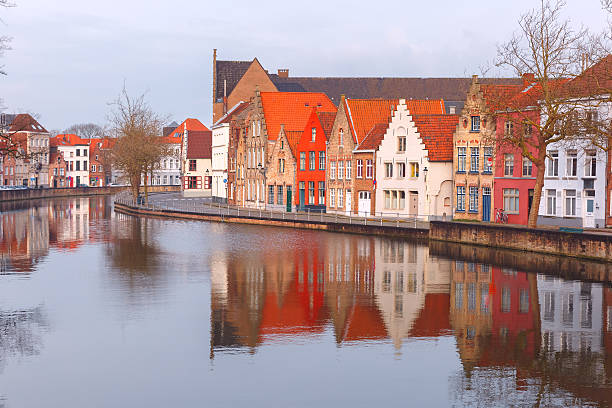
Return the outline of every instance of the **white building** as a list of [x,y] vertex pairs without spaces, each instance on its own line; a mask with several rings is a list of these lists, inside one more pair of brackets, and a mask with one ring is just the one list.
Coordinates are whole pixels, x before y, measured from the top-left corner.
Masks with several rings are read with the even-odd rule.
[[78,187],[82,185],[89,186],[89,160],[90,140],[80,138],[74,134],[60,134],[53,138],[52,145],[57,146],[57,150],[62,154],[66,164],[66,179],[67,187]]
[[226,114],[215,123],[212,127],[212,196],[223,201],[227,201],[228,163],[228,154],[230,134],[230,124],[232,117],[245,109],[250,104],[241,101],[237,104]]
[[184,196],[211,196],[212,174],[211,156],[212,150],[211,146],[212,142],[212,133],[209,129],[205,131],[185,131],[183,136],[182,155],[182,167],[184,170],[182,176],[183,183],[182,190]]
[[606,169],[607,153],[589,143],[569,143],[565,141],[554,143],[548,146],[546,164],[544,185],[540,205],[538,224],[545,225],[556,225],[585,228],[605,227],[606,199]]
[[400,99],[399,103],[394,111],[379,148],[376,161],[376,212],[406,216],[420,216],[426,219],[452,217],[452,206],[451,199],[453,186],[452,155],[453,136],[458,122],[457,115],[411,115],[404,100]]

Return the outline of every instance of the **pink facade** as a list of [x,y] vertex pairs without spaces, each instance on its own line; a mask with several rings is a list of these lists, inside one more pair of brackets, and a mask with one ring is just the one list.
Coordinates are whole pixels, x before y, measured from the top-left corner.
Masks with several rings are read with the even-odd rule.
[[[538,169],[522,156],[520,149],[499,142],[493,158],[495,162],[494,179],[494,200],[492,221],[496,222],[497,209],[503,209],[507,215],[509,224],[518,224],[527,225],[535,186]],[[540,112],[536,110],[507,115],[501,115],[497,117],[496,132],[497,138],[501,141],[506,131],[519,132],[530,132],[534,138],[537,134],[537,129],[524,123],[527,117],[535,122],[539,121]],[[528,147],[535,157],[537,149]],[[506,124],[511,121],[511,128]]]

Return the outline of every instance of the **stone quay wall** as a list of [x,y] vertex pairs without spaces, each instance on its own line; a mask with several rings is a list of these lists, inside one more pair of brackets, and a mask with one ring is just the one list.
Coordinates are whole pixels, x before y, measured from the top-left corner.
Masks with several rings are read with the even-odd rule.
[[[66,197],[96,195],[109,195],[114,194],[129,188],[128,186],[109,186],[105,187],[86,187],[64,188],[48,188],[34,189],[12,190],[0,190],[0,202],[30,200],[46,198]],[[148,191],[152,193],[167,192],[176,192],[180,191],[180,186],[172,186],[156,185],[147,187]]]

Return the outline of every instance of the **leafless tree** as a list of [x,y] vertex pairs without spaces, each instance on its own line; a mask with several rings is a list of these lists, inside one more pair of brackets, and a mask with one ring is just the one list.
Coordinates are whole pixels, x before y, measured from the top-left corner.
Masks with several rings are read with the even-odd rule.
[[[11,40],[11,38],[7,36],[3,35],[0,35],[0,57],[2,57],[3,56],[5,51],[10,49],[10,45],[9,44]],[[12,7],[15,5],[7,0],[0,0],[0,7],[9,8],[7,7]],[[0,65],[0,75],[6,75],[6,73],[3,69],[3,65]],[[0,22],[2,22],[1,18]]]
[[[542,0],[538,7],[522,15],[519,20],[519,29],[510,40],[498,46],[496,66],[512,70],[520,76],[524,74],[533,74],[534,78],[530,90],[511,97],[501,94],[494,103],[497,114],[506,118],[508,124],[503,132],[497,132],[495,142],[498,148],[505,145],[515,148],[537,168],[537,173],[532,206],[529,216],[528,227],[536,227],[544,182],[547,147],[552,144],[575,138],[585,126],[579,126],[580,118],[589,121],[584,115],[585,109],[592,109],[592,102],[582,97],[577,97],[568,85],[575,79],[601,59],[602,51],[597,37],[584,28],[574,28],[569,20],[563,18],[561,14],[565,4],[562,0]],[[534,115],[534,110],[540,114]]]
[[167,152],[167,148],[161,137],[163,124],[165,120],[152,110],[142,95],[138,97],[131,97],[125,87],[118,98],[111,104],[113,108],[110,117],[110,127],[112,132],[117,137],[112,150],[113,154],[112,160],[116,170],[121,171],[130,183],[134,198],[138,197],[142,176],[145,182],[144,190],[146,196],[147,192],[146,178],[150,169],[154,167]]
[[82,123],[73,125],[63,131],[65,133],[75,134],[82,138],[90,139],[95,138],[101,138],[105,137],[106,133],[106,129],[103,127],[94,123]]

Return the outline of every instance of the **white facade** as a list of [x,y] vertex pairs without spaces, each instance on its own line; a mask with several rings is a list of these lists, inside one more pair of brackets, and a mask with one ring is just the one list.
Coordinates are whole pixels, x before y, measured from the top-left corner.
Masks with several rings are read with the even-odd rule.
[[227,199],[228,158],[229,137],[230,127],[229,123],[222,123],[222,124],[214,126],[212,130],[212,196],[224,199]]
[[170,154],[169,154],[161,159],[157,167],[154,169],[152,178],[149,182],[149,185],[181,185],[181,165],[180,156],[181,146],[179,142],[170,144]]
[[604,227],[605,223],[606,199],[606,153],[592,145],[576,143],[570,144],[566,141],[550,144],[547,150],[547,155],[544,185],[540,205],[538,223],[544,225],[559,225],[584,228]]
[[67,165],[66,173],[67,187],[77,187],[80,185],[89,185],[89,152],[90,148],[87,144],[71,145],[60,145],[56,148],[61,152]]
[[421,138],[418,130],[403,99],[398,105],[392,116],[391,121],[379,148],[376,161],[376,213],[395,214],[399,216],[418,216],[428,219],[434,216],[441,217],[452,217],[452,206],[451,199],[453,186],[452,161],[444,162],[430,162],[428,158],[428,152]]

